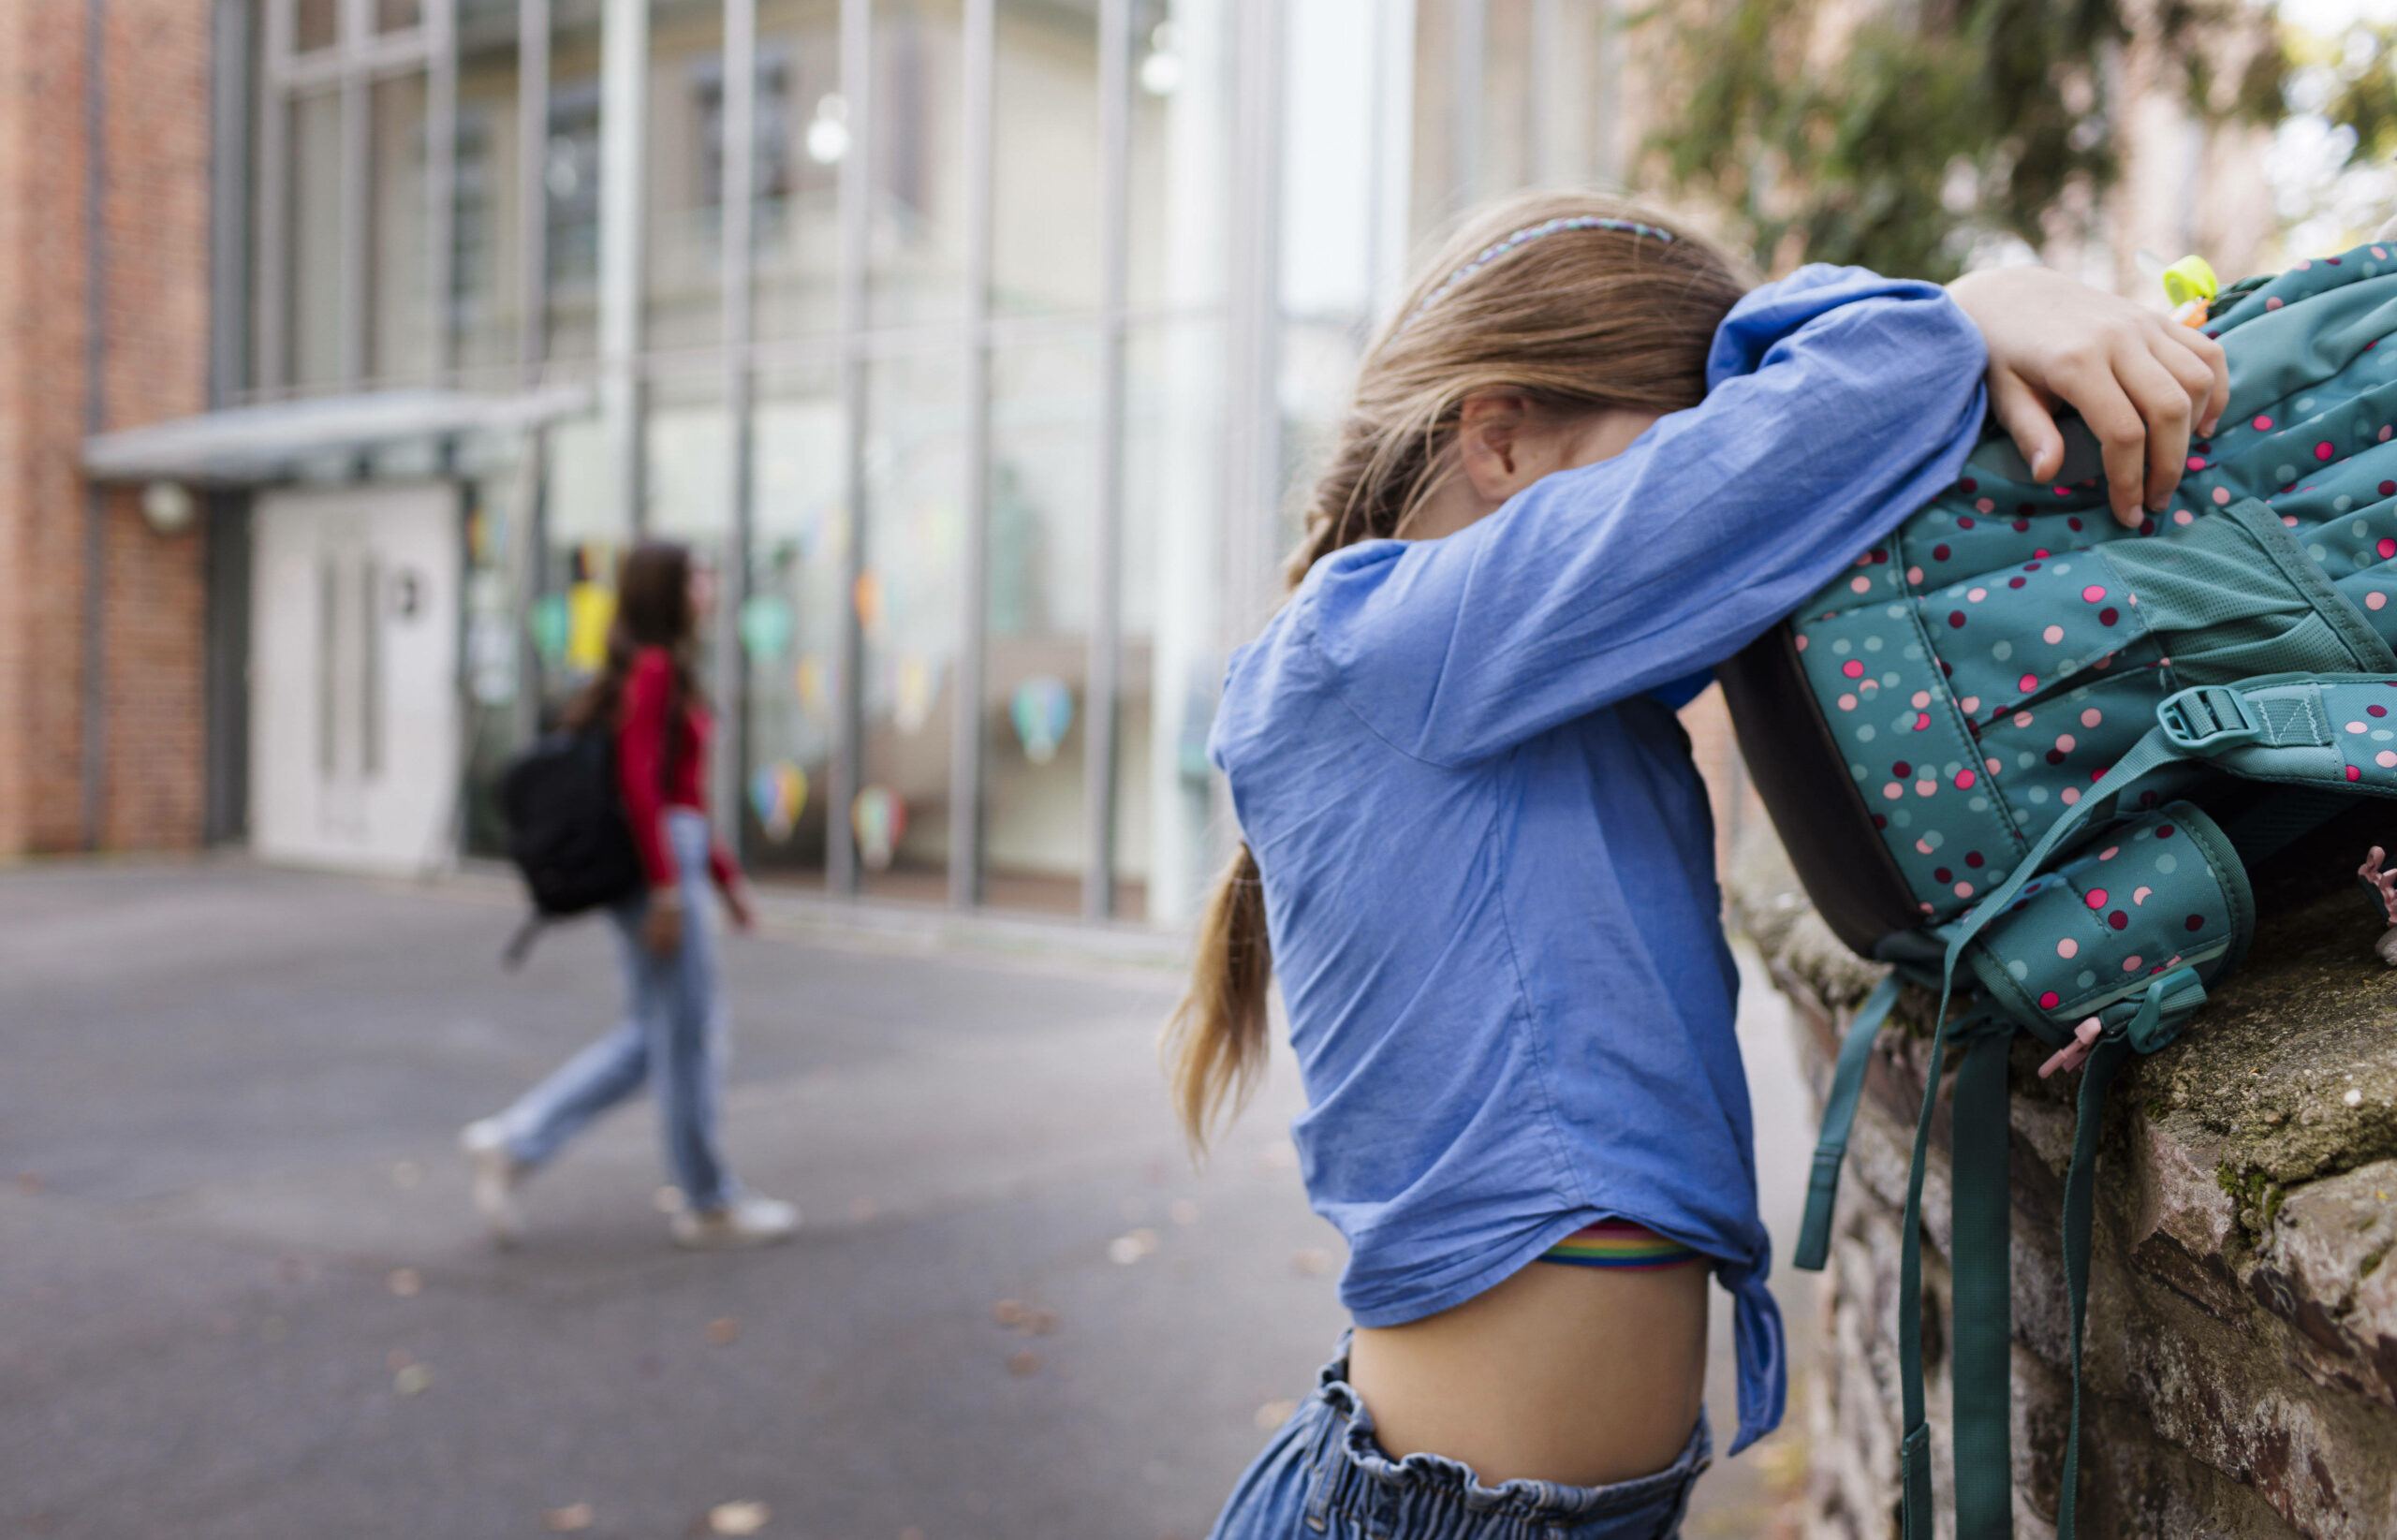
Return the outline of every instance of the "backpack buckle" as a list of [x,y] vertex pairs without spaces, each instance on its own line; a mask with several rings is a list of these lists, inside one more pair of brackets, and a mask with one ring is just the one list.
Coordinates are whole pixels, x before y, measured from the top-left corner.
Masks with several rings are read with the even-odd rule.
[[2209,754],[2240,743],[2257,741],[2264,737],[2263,726],[2251,714],[2245,698],[2237,691],[2221,686],[2202,685],[2184,689],[2157,704],[2156,717],[2168,739],[2181,749]]

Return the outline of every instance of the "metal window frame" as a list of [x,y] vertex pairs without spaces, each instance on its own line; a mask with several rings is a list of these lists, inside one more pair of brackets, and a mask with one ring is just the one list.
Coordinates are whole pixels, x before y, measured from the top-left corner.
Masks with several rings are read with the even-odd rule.
[[868,484],[865,447],[868,408],[867,265],[869,259],[872,138],[872,0],[841,0],[839,18],[841,91],[851,138],[838,175],[839,259],[837,317],[840,362],[840,389],[846,438],[844,472],[846,534],[840,595],[841,618],[833,687],[832,749],[828,771],[827,888],[835,895],[854,895],[859,887],[859,858],[850,812],[861,782],[862,635],[856,599],[865,569]]
[[518,37],[518,144],[519,266],[516,277],[518,310],[518,371],[527,389],[539,383],[547,350],[548,255],[549,218],[546,174],[550,124],[552,22],[551,0],[520,0]]
[[280,392],[291,374],[290,283],[289,113],[293,93],[277,69],[291,46],[293,0],[266,0],[263,74],[257,124],[256,176],[257,271],[253,385],[262,395]]
[[1099,380],[1098,482],[1093,537],[1093,617],[1085,672],[1085,864],[1081,895],[1082,917],[1095,921],[1111,917],[1116,908],[1114,872],[1119,791],[1116,768],[1120,725],[1123,537],[1127,416],[1131,132],[1131,0],[1099,0],[1097,87],[1100,148],[1099,209],[1102,323]]
[[[339,0],[334,45],[301,55],[295,51],[295,0],[263,0],[263,46],[259,62],[252,152],[246,158],[256,183],[250,245],[256,271],[248,325],[251,340],[248,377],[254,393],[269,399],[291,389],[294,362],[290,110],[297,96],[329,90],[339,95],[342,178],[337,238],[340,312],[336,378],[345,389],[357,389],[368,379],[372,343],[371,278],[372,87],[380,81],[422,71],[427,75],[428,285],[434,296],[434,374],[440,380],[449,374],[446,301],[454,250],[456,0],[425,0],[418,26],[379,36],[373,29],[372,0]],[[227,27],[218,45],[239,33],[246,43],[246,27]]]
[[[1096,315],[1016,318],[992,315],[997,0],[964,0],[967,309],[963,324],[875,330],[868,310],[874,133],[874,0],[841,0],[839,76],[851,139],[839,169],[837,321],[831,337],[758,344],[755,334],[756,0],[724,0],[728,86],[723,319],[719,357],[689,364],[720,370],[730,424],[733,551],[726,569],[724,693],[734,725],[724,765],[736,796],[751,754],[747,671],[738,649],[738,609],[752,591],[756,370],[767,361],[833,357],[844,419],[846,538],[833,701],[825,887],[854,895],[860,873],[849,811],[862,781],[862,636],[855,600],[873,536],[866,458],[872,363],[880,359],[962,348],[967,367],[967,503],[951,769],[949,899],[956,906],[979,904],[985,884],[985,737],[993,350],[1017,339],[1096,329],[1101,345],[1092,622],[1086,667],[1083,915],[1098,920],[1115,914],[1122,673],[1128,347],[1131,328],[1185,314],[1130,306],[1132,0],[1098,0],[1101,301]],[[1231,286],[1223,307],[1203,307],[1226,321],[1228,502],[1222,614],[1226,644],[1244,634],[1269,603],[1281,478],[1279,260],[1285,9],[1273,0],[1232,0],[1228,8],[1235,96],[1230,215]],[[375,38],[366,31],[367,0],[346,0],[340,46],[301,59],[291,55],[293,0],[264,0],[265,55],[255,93],[253,261],[260,302],[247,318],[254,379],[265,395],[287,391],[292,358],[289,103],[299,89],[335,86],[345,94],[345,172],[368,156],[365,91],[373,79],[417,66],[429,71],[428,172],[437,378],[457,373],[449,303],[455,278],[457,0],[429,0],[420,28]],[[608,0],[602,15],[603,183],[600,376],[627,528],[644,528],[644,381],[662,361],[643,353],[641,221],[647,151],[647,0]],[[519,345],[514,371],[528,386],[548,375],[546,151],[553,45],[553,0],[519,0]],[[344,281],[351,297],[366,293],[365,175],[345,187]],[[365,306],[348,306],[345,378],[357,384],[366,357]],[[1479,131],[1478,110],[1450,124],[1454,144]],[[1484,18],[1483,0],[1450,0],[1455,14]]]
[[640,367],[645,275],[644,212],[646,177],[647,87],[650,48],[650,0],[606,0],[601,18],[599,251],[597,283],[600,403],[606,451],[612,462],[619,524],[638,537],[647,529],[644,381]]
[[435,385],[449,385],[454,377],[455,348],[450,316],[455,289],[455,211],[456,207],[459,43],[456,17],[457,0],[422,0],[422,24],[427,33],[426,97],[426,317],[430,344],[429,373]]
[[749,353],[754,330],[754,242],[757,131],[757,0],[724,0],[722,145],[720,215],[723,396],[728,420],[728,483],[731,521],[729,546],[723,567],[716,643],[717,698],[724,703],[728,728],[723,752],[716,756],[713,805],[721,811],[735,855],[741,854],[746,827],[740,792],[747,775],[751,752],[749,673],[738,620],[752,593],[755,521],[752,454],[755,374]]
[[965,155],[964,281],[967,286],[965,324],[966,492],[960,580],[961,637],[954,676],[948,867],[949,902],[957,908],[977,906],[983,889],[982,849],[983,698],[986,688],[988,595],[992,456],[992,370],[991,298],[994,207],[996,0],[964,0],[962,125]]

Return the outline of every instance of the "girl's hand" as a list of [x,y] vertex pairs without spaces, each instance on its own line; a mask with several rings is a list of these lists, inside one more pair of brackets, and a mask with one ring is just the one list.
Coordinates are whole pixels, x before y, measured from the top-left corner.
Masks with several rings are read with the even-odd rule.
[[644,947],[655,958],[669,959],[679,952],[683,940],[683,913],[679,902],[659,902],[656,895],[653,893],[653,901],[642,921],[640,939]]
[[723,897],[734,929],[744,933],[754,931],[756,920],[745,882],[736,880],[723,887]]
[[2212,434],[2229,397],[2225,351],[2218,342],[2138,304],[2039,267],[2014,267],[1976,271],[1948,286],[1948,291],[1983,334],[1988,353],[1991,413],[2011,436],[2036,477],[2044,481],[2061,470],[2065,447],[2051,413],[2061,404],[2075,407],[2101,444],[2114,517],[2125,526],[2138,527],[2145,511],[2162,511],[2182,477],[2193,424],[2200,436]]

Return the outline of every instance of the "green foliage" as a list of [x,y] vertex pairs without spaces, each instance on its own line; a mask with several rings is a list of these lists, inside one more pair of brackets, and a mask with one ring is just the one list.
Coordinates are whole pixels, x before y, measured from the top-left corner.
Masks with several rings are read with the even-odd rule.
[[2387,161],[2397,153],[2397,28],[2358,26],[2344,37],[2341,58],[2331,66],[2333,86],[2323,112],[2332,123],[2353,128],[2357,137],[2346,159],[2349,166]]
[[[1829,65],[1809,61],[1825,0],[1687,0],[1640,20],[1667,24],[1680,109],[1650,141],[1673,189],[1708,196],[1745,223],[1758,261],[1771,268],[1794,259],[1861,263],[1882,271],[1946,280],[1961,269],[1960,230],[2043,240],[2047,216],[2074,186],[2100,192],[2119,171],[2107,61],[2128,38],[2124,7],[2115,0],[1952,0],[1890,7],[1854,28]],[[2281,68],[2276,49],[2226,92],[2200,45],[2226,24],[2236,0],[2168,0],[2149,19],[2201,116],[2266,118],[2279,111]]]

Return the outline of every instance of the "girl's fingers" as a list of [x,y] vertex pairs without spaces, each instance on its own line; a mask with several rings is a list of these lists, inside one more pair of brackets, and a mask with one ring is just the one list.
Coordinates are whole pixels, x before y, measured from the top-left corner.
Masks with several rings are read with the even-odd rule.
[[2148,433],[2143,416],[2127,393],[2114,368],[2103,366],[2077,368],[2051,383],[2056,392],[2079,412],[2100,443],[2113,516],[2123,526],[2136,528],[2145,517],[2141,503],[2144,485]]
[[2161,511],[2182,476],[2197,406],[2188,389],[2156,355],[2136,342],[2116,357],[2115,374],[2144,425],[2145,452],[2144,504],[2148,511]]
[[2027,382],[2011,369],[1992,369],[1989,378],[1990,414],[2010,435],[2036,480],[2045,481],[2059,471],[2063,455],[2061,435],[2045,403]]
[[2228,403],[2230,387],[2226,352],[2219,341],[2193,329],[2167,321],[2164,329],[2176,346],[2163,354],[2169,364],[2175,364],[2175,375],[2187,380],[2176,359],[2185,358],[2203,369],[2207,380],[2203,398],[2198,402],[2196,419],[2199,435],[2210,437],[2217,431],[2219,420]]

